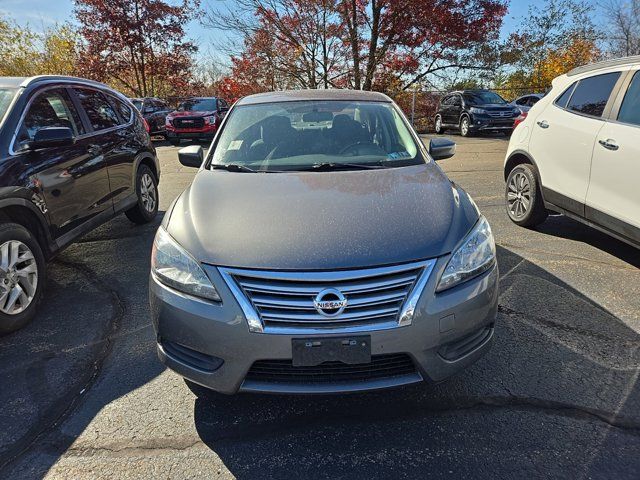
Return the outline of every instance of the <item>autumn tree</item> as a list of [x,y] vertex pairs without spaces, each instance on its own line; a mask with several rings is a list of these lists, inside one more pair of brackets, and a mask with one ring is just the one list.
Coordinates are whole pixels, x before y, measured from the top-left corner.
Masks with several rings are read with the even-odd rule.
[[75,14],[80,26],[83,48],[83,53],[79,67],[83,76],[107,82],[136,96],[166,96],[176,93],[182,93],[191,80],[194,53],[198,47],[185,39],[184,27],[199,7],[199,0],[181,0],[179,4],[172,4],[163,0],[75,0]]
[[503,78],[500,86],[506,89],[508,97],[535,90],[543,91],[550,87],[553,78],[566,72],[577,66],[583,65],[598,60],[601,55],[598,43],[603,36],[592,20],[592,6],[581,0],[545,0],[539,4],[530,7],[528,15],[523,18],[517,32],[510,34],[502,53],[502,61],[509,67],[509,74]]
[[[226,12],[209,12],[207,24],[215,28],[229,28],[243,36],[242,50],[233,60],[233,77],[243,76],[249,81],[255,73],[255,59],[260,59],[265,74],[288,77],[298,88],[349,87],[368,90],[405,90],[442,72],[452,69],[486,69],[482,52],[486,45],[498,40],[498,32],[507,7],[501,0],[236,0],[233,10]],[[251,71],[243,72],[241,65],[251,66]]]
[[38,33],[27,26],[18,26],[10,19],[0,18],[0,43],[3,47],[0,51],[0,76],[30,76],[44,74],[50,74],[73,75],[77,73],[76,64],[78,56],[77,51],[78,34],[69,24],[57,24]]

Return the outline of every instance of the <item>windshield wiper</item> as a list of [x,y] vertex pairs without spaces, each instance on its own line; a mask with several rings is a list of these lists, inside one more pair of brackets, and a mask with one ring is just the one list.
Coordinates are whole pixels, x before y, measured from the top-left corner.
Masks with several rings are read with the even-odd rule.
[[236,164],[211,164],[211,169],[221,169],[233,172],[254,173],[259,172],[247,166]]
[[378,169],[385,168],[382,164],[378,164],[350,163],[342,163],[327,162],[314,164],[308,170],[315,171],[325,171],[345,169]]

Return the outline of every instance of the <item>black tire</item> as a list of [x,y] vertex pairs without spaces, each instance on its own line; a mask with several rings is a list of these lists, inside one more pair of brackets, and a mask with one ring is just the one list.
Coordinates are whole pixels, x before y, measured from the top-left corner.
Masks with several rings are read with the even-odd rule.
[[471,136],[470,120],[468,116],[464,116],[460,118],[460,123],[459,127],[460,131],[460,135],[464,137],[468,137]]
[[174,146],[179,146],[180,144],[180,139],[170,138],[168,140],[171,145]]
[[157,185],[158,183],[155,175],[151,169],[146,165],[143,164],[139,166],[136,175],[136,190],[137,200],[136,205],[125,212],[126,216],[133,222],[137,224],[143,224],[148,223],[154,219],[158,211],[159,197]]
[[515,224],[525,227],[533,227],[540,224],[546,220],[548,212],[544,206],[536,170],[534,166],[529,164],[520,164],[513,168],[509,174],[506,181],[505,196],[507,213],[509,217]]
[[440,115],[436,115],[434,123],[434,130],[436,134],[441,134],[444,130],[442,127],[442,119]]
[[[16,313],[8,313],[2,310],[8,307],[9,296],[5,301],[0,301],[0,335],[11,333],[25,326],[32,320],[36,313],[38,305],[42,298],[46,277],[46,266],[44,256],[38,242],[31,232],[21,225],[13,223],[2,223],[0,227],[0,261],[2,261],[2,245],[9,242],[19,242],[31,252],[35,266],[35,288],[33,284],[33,275],[31,275],[29,285],[34,288],[34,292],[24,309]],[[12,292],[7,288],[16,277],[21,279],[14,284],[29,296],[24,284],[26,279],[16,276],[15,272],[10,279],[9,275],[0,273],[0,298],[4,292]],[[27,267],[24,260],[16,263],[18,269]],[[15,309],[22,300],[22,296],[14,305]],[[22,250],[21,259],[25,255],[26,249]]]

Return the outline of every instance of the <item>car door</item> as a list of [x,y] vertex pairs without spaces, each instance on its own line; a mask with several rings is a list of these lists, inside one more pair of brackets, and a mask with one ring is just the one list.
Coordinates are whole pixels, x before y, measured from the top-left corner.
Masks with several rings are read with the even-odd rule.
[[613,72],[588,77],[575,82],[536,116],[531,137],[529,149],[539,171],[545,200],[573,213],[584,216],[584,207],[589,181],[591,162],[595,140],[604,125],[603,115],[611,108],[610,96],[620,77],[620,72]]
[[611,118],[599,132],[594,149],[586,206],[586,217],[601,225],[640,242],[640,190],[637,185],[640,178],[640,71],[630,72],[622,87],[619,100],[612,110]]
[[[30,100],[13,144],[13,149],[23,162],[33,164],[35,174],[35,182],[41,191],[44,199],[46,213],[49,217],[52,237],[60,238],[100,215],[109,213],[112,208],[108,178],[103,157],[93,147],[90,141],[86,138],[87,128],[67,88],[63,87],[47,87],[36,92]],[[36,150],[29,149],[28,143],[33,140],[36,132],[44,127],[67,127],[72,130],[75,140],[74,145],[45,148]]]
[[125,126],[131,125],[131,113],[127,119],[121,119],[116,111],[115,99],[110,100],[110,96],[97,89],[75,86],[73,90],[90,124],[91,132],[91,143],[96,152],[100,152],[104,160],[108,175],[111,197],[116,208],[120,207],[120,202],[127,201],[133,192],[133,173],[132,168],[135,152],[131,151],[128,139],[130,134]]
[[462,101],[462,97],[457,94],[453,94],[451,101],[451,106],[449,112],[449,119],[447,123],[454,125],[459,125],[460,117],[462,113],[463,106]]

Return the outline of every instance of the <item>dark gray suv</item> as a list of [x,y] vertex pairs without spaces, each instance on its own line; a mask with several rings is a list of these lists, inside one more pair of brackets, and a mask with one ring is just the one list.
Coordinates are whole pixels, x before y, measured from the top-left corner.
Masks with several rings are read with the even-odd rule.
[[238,101],[227,115],[205,159],[201,147],[187,147],[179,152],[181,164],[201,167],[190,187],[170,206],[154,241],[150,282],[150,300],[160,359],[170,368],[194,382],[226,394],[241,391],[296,393],[348,392],[443,380],[476,361],[491,346],[497,307],[498,273],[491,227],[468,195],[448,179],[433,160],[452,156],[456,145],[445,139],[433,140],[427,150],[397,107],[387,96],[377,93],[349,91],[297,91],[254,95]]

